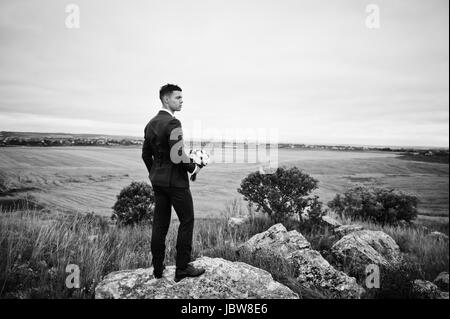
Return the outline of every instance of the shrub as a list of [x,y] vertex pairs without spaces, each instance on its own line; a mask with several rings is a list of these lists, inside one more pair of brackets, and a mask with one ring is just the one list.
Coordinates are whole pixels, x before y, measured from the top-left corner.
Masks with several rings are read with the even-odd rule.
[[304,218],[301,213],[305,212],[306,208],[311,209],[314,215],[317,215],[317,209],[321,209],[316,197],[314,198],[305,197],[313,190],[317,188],[318,181],[302,171],[295,167],[288,169],[279,167],[273,174],[262,174],[259,172],[253,172],[243,179],[240,186],[237,191],[244,196],[244,199],[252,204],[256,204],[256,211],[262,211],[268,214],[272,221],[276,222],[283,222],[296,214],[302,223]]
[[393,189],[388,189],[372,187],[370,188],[363,186],[357,186],[346,191],[343,196],[337,194],[334,199],[327,204],[329,208],[333,209],[338,213],[340,217],[349,217],[353,219],[361,219],[366,221],[370,221],[382,224],[395,224],[402,220],[409,222],[417,217],[418,212],[417,210],[418,198]]
[[378,299],[415,299],[420,298],[414,288],[413,280],[422,278],[423,274],[419,265],[415,262],[406,258],[406,259],[397,264],[386,266],[380,266],[380,287],[378,288],[367,289],[366,292],[365,298]]
[[132,182],[130,185],[121,190],[120,194],[117,196],[117,200],[113,207],[113,213],[111,217],[118,225],[132,225],[144,221],[152,223],[153,219],[154,207],[155,200],[154,199],[154,193],[152,187],[148,184],[144,182]]
[[307,226],[308,232],[312,232],[313,231],[319,227],[323,226],[322,217],[327,214],[327,210],[323,210],[322,208],[322,204],[323,203],[318,200],[318,196],[314,196],[310,201],[309,208],[307,213],[308,217],[308,219],[304,221],[304,226]]

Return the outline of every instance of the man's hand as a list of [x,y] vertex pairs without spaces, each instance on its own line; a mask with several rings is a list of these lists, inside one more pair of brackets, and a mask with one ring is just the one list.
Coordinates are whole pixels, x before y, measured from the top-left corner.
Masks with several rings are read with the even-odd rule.
[[192,174],[190,178],[191,181],[195,181],[196,179],[197,174],[201,169],[202,167],[196,164],[196,167]]
[[192,173],[192,175],[196,174],[200,171],[203,166],[197,165],[196,163],[196,168],[195,169]]

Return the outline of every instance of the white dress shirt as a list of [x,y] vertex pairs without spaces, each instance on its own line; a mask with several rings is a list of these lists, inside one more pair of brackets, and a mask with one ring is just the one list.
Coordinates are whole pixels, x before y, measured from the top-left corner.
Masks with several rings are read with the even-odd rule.
[[170,115],[174,117],[174,115],[170,110],[163,108],[160,109],[160,110],[168,112]]

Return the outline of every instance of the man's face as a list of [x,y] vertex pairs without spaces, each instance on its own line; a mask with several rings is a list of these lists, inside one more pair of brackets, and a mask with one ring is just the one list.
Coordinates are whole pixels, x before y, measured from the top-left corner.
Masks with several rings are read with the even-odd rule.
[[170,94],[167,94],[164,98],[165,101],[167,105],[172,112],[179,111],[181,110],[182,104],[183,103],[182,96],[182,92],[178,91],[174,91]]

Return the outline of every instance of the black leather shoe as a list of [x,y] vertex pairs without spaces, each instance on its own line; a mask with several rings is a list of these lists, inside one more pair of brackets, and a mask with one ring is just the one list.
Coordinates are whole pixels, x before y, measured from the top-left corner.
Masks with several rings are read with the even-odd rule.
[[158,279],[161,278],[162,278],[163,272],[165,268],[165,265],[162,265],[162,267],[154,267],[154,269],[153,273],[154,277]]
[[177,282],[187,277],[196,277],[202,275],[205,271],[205,269],[200,267],[201,268],[196,268],[193,266],[189,264],[188,265],[185,269],[181,269],[177,268],[175,274],[175,282]]

